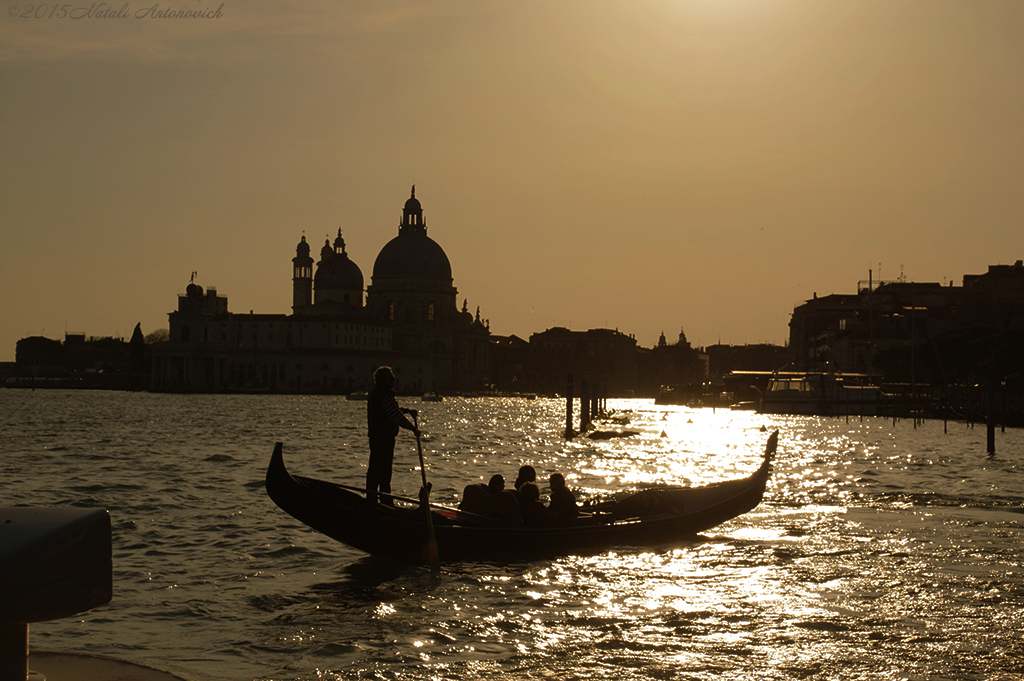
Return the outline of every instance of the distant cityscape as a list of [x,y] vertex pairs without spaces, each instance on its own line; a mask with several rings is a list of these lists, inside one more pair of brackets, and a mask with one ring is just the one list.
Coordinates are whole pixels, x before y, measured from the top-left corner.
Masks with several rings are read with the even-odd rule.
[[771,376],[822,373],[859,377],[862,383],[914,386],[915,392],[957,386],[998,385],[1002,401],[1017,403],[1021,400],[1024,357],[1024,263],[991,266],[986,273],[964,275],[962,285],[868,279],[857,283],[856,292],[813,297],[795,308],[789,321],[789,344],[691,346],[678,324],[651,349],[639,346],[634,336],[616,329],[549,328],[524,338],[491,334],[489,321],[458,295],[445,249],[427,235],[427,223],[414,187],[403,207],[398,233],[378,252],[367,287],[360,267],[348,254],[342,231],[324,243],[315,262],[305,236],[300,237],[292,261],[292,313],[229,312],[227,297],[190,279],[169,317],[168,328],[145,335],[137,326],[131,339],[88,338],[83,334],[66,334],[63,340],[35,336],[18,340],[15,362],[0,365],[5,387],[71,387],[170,392],[320,393],[349,394],[369,389],[373,368],[385,364],[395,368],[400,393],[562,395],[569,374],[591,382],[610,397],[672,398],[677,402],[723,403],[761,399]]

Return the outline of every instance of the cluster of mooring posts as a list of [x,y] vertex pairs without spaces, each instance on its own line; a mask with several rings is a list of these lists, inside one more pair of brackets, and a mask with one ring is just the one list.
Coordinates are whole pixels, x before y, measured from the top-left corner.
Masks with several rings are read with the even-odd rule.
[[[1002,434],[1006,431],[1007,420],[1013,418],[1013,412],[1008,406],[1008,400],[1004,380],[999,384],[991,380],[984,385],[983,409],[969,409],[963,412],[951,406],[949,394],[944,392],[937,395],[922,391],[912,386],[910,392],[902,395],[900,399],[887,402],[876,401],[877,415],[891,417],[894,427],[902,419],[912,419],[914,428],[923,427],[927,420],[942,418],[944,434],[948,433],[948,424],[950,419],[962,422],[969,428],[973,429],[975,425],[983,422],[986,428],[986,449],[989,456],[996,455],[996,432],[998,428]],[[842,415],[849,424],[851,415],[856,416],[863,422],[865,413],[851,414],[848,409]],[[1001,400],[997,398],[997,386],[1001,395]]]
[[579,431],[573,430],[575,375],[568,372],[566,382],[566,425],[564,435],[566,439],[571,439],[577,435],[590,429],[594,420],[607,411],[607,385],[585,378],[580,378],[579,387],[580,412],[579,417]]
[[[957,420],[964,421],[969,428],[974,428],[978,420],[983,420],[986,427],[986,449],[989,456],[994,456],[996,452],[996,428],[1005,433],[1008,412],[1006,390],[1000,390],[1002,398],[1001,405],[996,399],[996,382],[990,381],[985,384],[983,410],[967,410],[966,414],[960,413],[954,408],[950,408],[949,394],[941,394],[938,399],[929,400],[927,396],[919,396],[916,391],[910,396],[910,409],[900,412],[894,407],[892,413],[893,425],[901,418],[912,417],[914,428],[924,424],[929,414],[933,415],[942,414],[944,433],[948,433],[948,422],[952,416]],[[1000,386],[1005,389],[1005,379]]]

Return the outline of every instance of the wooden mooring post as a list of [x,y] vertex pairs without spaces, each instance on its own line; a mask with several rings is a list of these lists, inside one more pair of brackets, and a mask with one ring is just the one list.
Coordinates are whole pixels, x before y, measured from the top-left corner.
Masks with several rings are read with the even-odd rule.
[[583,378],[579,382],[579,431],[573,428],[575,393],[576,387],[574,373],[568,373],[566,377],[566,386],[565,429],[564,438],[570,439],[587,430],[593,425],[593,421],[606,413],[607,406],[606,399],[606,386]]
[[580,404],[580,427],[579,432],[582,433],[589,429],[592,421],[591,408],[591,387],[588,381],[584,379],[581,381]]
[[989,381],[986,387],[986,415],[987,437],[987,452],[989,456],[994,456],[995,452],[995,427],[996,423],[995,404],[995,392],[993,383]]
[[575,434],[573,428],[573,415],[574,387],[573,374],[568,372],[566,382],[566,423],[564,437],[571,440]]

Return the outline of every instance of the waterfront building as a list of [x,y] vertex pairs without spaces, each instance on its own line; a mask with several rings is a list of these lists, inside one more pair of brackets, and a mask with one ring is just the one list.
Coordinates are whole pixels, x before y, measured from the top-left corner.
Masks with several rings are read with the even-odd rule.
[[708,379],[713,382],[718,382],[735,372],[771,372],[785,369],[789,361],[789,349],[784,346],[766,343],[735,345],[719,344],[708,346],[703,349],[708,358]]
[[515,336],[493,337],[491,341],[493,387],[499,391],[534,393],[548,395],[563,394],[566,388],[568,374],[573,374],[578,381],[586,380],[593,385],[600,385],[607,396],[623,397],[635,395],[638,373],[636,341],[634,337],[611,329],[592,329],[585,331],[575,331],[562,327],[554,327],[542,332],[532,334],[527,342]]
[[528,341],[515,336],[491,336],[492,375],[495,390],[506,392],[533,393],[548,395],[564,394],[567,386],[567,374],[573,374],[578,390],[584,380],[608,397],[656,397],[666,385],[696,386],[699,391],[707,380],[708,358],[705,353],[692,347],[681,330],[677,342],[668,343],[663,333],[655,348],[639,347],[634,336],[616,330],[599,328],[576,332],[563,327],[554,327],[531,335]]
[[38,336],[29,337],[19,340],[16,345],[16,359],[0,379],[0,384],[10,387],[41,388],[84,388],[138,390],[145,389],[148,381],[149,348],[144,339],[140,325],[136,325],[130,340],[112,337],[88,337],[83,333],[65,333],[64,341]]
[[391,365],[399,379],[398,390],[409,393],[477,390],[483,386],[487,375],[489,335],[487,324],[467,311],[466,301],[459,311],[451,265],[443,248],[428,236],[423,210],[414,190],[404,205],[398,235],[383,246],[374,263],[370,285],[364,291],[362,270],[349,256],[341,229],[334,240],[326,240],[315,266],[304,235],[299,241],[292,262],[292,314],[229,313],[227,298],[210,289],[205,290],[193,280],[178,300],[178,309],[169,314],[170,339],[154,348],[152,389],[167,391],[320,392],[349,393],[372,388],[372,372],[378,365]]
[[[881,356],[900,352],[966,329],[996,329],[1005,335],[1005,330],[1024,328],[1024,261],[1017,260],[1013,265],[992,265],[985,274],[964,275],[962,286],[932,282],[860,282],[857,294],[835,294],[821,297],[815,296],[794,309],[790,322],[791,369],[801,371],[829,371],[849,373],[878,374],[884,369],[878,363]],[[941,361],[954,362],[954,357],[945,357]]]

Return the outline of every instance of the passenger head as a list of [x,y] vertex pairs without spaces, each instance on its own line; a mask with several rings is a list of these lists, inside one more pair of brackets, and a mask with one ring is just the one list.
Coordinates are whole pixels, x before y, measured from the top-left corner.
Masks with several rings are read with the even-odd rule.
[[491,477],[487,486],[489,491],[493,494],[502,491],[504,488],[504,480],[503,476],[499,474],[496,474]]
[[550,476],[549,481],[549,486],[551,490],[554,490],[564,488],[566,485],[564,477],[561,473],[555,473]]
[[536,482],[536,474],[535,470],[532,466],[524,465],[519,470],[515,485],[515,489],[519,489],[525,482]]
[[533,482],[524,482],[519,490],[525,502],[538,501],[540,498],[540,491],[538,486]]
[[387,366],[380,366],[375,371],[373,375],[374,384],[379,386],[394,387],[396,380],[394,374],[391,368]]

